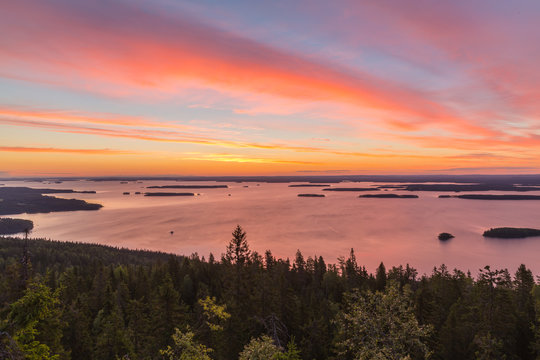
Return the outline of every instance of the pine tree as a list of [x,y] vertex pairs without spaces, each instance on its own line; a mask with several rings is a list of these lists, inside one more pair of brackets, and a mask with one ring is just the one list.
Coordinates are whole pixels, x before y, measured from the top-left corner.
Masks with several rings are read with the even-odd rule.
[[517,338],[516,347],[516,352],[521,359],[534,359],[534,355],[532,349],[532,345],[534,341],[534,336],[533,329],[535,321],[535,312],[533,294],[533,289],[535,285],[532,273],[523,263],[516,272],[513,284],[515,293],[516,325]]
[[241,267],[247,263],[249,259],[251,253],[246,239],[247,235],[239,224],[235,229],[232,234],[232,238],[227,247],[225,256],[225,260],[231,264]]
[[386,269],[382,261],[377,269],[375,279],[376,285],[376,289],[380,291],[384,290],[386,286],[386,282],[387,278]]

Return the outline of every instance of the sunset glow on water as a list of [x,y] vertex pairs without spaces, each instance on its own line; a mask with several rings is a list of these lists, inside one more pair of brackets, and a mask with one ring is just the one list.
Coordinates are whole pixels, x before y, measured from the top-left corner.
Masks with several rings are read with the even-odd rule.
[[[224,251],[234,228],[238,223],[246,230],[251,248],[261,254],[270,249],[275,256],[293,259],[297,250],[301,250],[305,256],[323,256],[328,263],[337,263],[339,256],[347,256],[353,247],[359,262],[372,272],[382,260],[388,267],[409,264],[423,273],[430,273],[433,267],[442,264],[474,273],[485,265],[513,270],[523,262],[536,273],[540,272],[537,256],[540,251],[540,237],[520,239],[492,239],[481,236],[484,230],[500,226],[529,227],[537,226],[540,210],[537,201],[485,201],[438,198],[439,192],[416,192],[418,199],[375,199],[358,198],[359,193],[322,191],[322,188],[302,188],[288,187],[288,183],[238,183],[147,181],[122,184],[118,182],[67,181],[60,184],[35,184],[24,182],[6,182],[7,186],[26,186],[82,190],[96,190],[98,194],[56,194],[60,197],[77,198],[105,205],[101,210],[22,215],[14,217],[34,220],[35,226],[32,236],[65,241],[89,242],[136,249],[148,249],[188,255],[194,253],[207,257],[211,251],[218,259]],[[200,194],[194,197],[146,197],[134,193],[151,191],[147,185],[227,184],[230,188],[216,189],[170,190],[174,192],[192,191]],[[383,185],[379,183],[340,183],[331,187],[373,187]],[[297,193],[325,193],[325,198],[298,198]],[[442,232],[450,232],[456,237],[446,242],[439,241],[436,236]],[[394,191],[401,194],[412,194],[407,191]],[[496,194],[511,193],[493,191],[488,193]],[[526,194],[540,194],[534,191]]]

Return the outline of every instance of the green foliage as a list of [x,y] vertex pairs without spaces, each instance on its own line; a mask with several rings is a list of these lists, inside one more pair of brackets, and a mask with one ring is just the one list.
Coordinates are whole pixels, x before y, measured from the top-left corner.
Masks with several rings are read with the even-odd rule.
[[503,360],[507,358],[503,351],[503,343],[502,341],[491,336],[489,332],[483,336],[479,336],[475,337],[474,343],[477,345],[478,349],[475,354],[477,360],[487,360],[498,359]]
[[259,338],[254,338],[246,345],[241,353],[240,352],[239,360],[267,360],[276,359],[280,352],[278,347],[274,344],[272,339],[268,336],[264,335]]
[[173,346],[168,346],[165,350],[160,350],[160,354],[167,360],[211,360],[210,354],[213,350],[203,345],[199,344],[194,341],[194,333],[190,331],[183,332],[176,328],[172,337],[174,344]]
[[199,299],[198,303],[203,309],[203,313],[205,317],[205,322],[209,327],[212,331],[216,331],[223,330],[223,326],[219,324],[227,320],[232,316],[226,311],[226,305],[218,305],[216,302],[216,298],[207,296],[207,297],[203,299]]
[[419,278],[416,270],[408,265],[385,268],[383,264],[370,275],[351,249],[348,258],[340,258],[338,264],[327,264],[322,257],[304,256],[299,250],[293,261],[275,258],[269,250],[262,256],[249,249],[245,232],[237,226],[225,255],[219,262],[212,255],[207,262],[195,255],[187,257],[93,245],[28,239],[28,247],[32,268],[27,282],[21,281],[21,258],[24,242],[14,238],[0,238],[0,359],[21,359],[23,355],[29,358],[45,358],[89,360],[197,358],[221,360],[236,359],[242,351],[272,350],[274,359],[348,359],[373,357],[423,359],[430,350],[434,359],[536,359],[540,353],[540,289],[529,270],[522,264],[512,278],[507,270],[483,268],[476,279],[458,270],[449,271],[444,265]]
[[347,295],[344,310],[338,315],[337,322],[337,346],[340,357],[351,357],[355,359],[386,359],[427,358],[431,354],[425,341],[430,334],[431,326],[420,326],[416,318],[411,302],[411,291],[407,288],[401,293],[397,284],[391,282],[385,292],[369,292],[361,293],[355,291]]
[[301,354],[297,347],[297,346],[294,341],[294,339],[290,339],[292,340],[288,343],[287,348],[285,352],[281,352],[277,354],[274,356],[275,360],[301,360]]
[[24,355],[22,351],[17,344],[7,332],[0,331],[0,359],[9,360],[24,360]]
[[[57,354],[53,354],[53,350],[62,351],[59,342],[61,336],[60,325],[58,322],[59,308],[58,294],[52,292],[50,288],[41,283],[32,283],[25,291],[23,296],[12,304],[6,320],[6,328],[10,330],[13,334],[13,338],[23,352],[26,359],[33,360],[55,360],[61,357]],[[43,339],[47,340],[48,344],[43,343]],[[51,345],[57,348],[52,350]]]

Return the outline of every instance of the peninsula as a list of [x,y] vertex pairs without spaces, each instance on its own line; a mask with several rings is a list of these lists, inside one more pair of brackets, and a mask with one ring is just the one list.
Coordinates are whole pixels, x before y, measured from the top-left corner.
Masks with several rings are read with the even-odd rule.
[[29,231],[33,229],[33,222],[30,220],[21,219],[7,218],[0,218],[0,235],[9,235],[13,234],[22,233],[26,231]]
[[51,189],[39,189],[24,187],[2,187],[0,190],[0,215],[31,213],[44,213],[66,211],[89,210],[97,210],[101,208],[102,204],[88,203],[84,200],[59,198],[51,196],[45,196],[44,194],[81,193],[96,193],[92,191],[82,191]]

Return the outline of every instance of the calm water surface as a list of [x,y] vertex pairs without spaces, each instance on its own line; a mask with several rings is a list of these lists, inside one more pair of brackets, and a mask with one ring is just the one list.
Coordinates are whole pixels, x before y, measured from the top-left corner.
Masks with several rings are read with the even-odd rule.
[[[288,188],[289,184],[253,183],[216,183],[229,185],[229,189],[148,189],[148,191],[195,192],[200,194],[194,197],[145,197],[133,193],[147,191],[144,187],[154,185],[217,184],[213,182],[195,182],[148,181],[123,184],[116,182],[69,181],[60,184],[2,181],[7,186],[26,186],[38,188],[56,188],[80,190],[96,190],[98,194],[56,194],[60,197],[82,199],[103,204],[102,210],[20,215],[11,216],[33,220],[35,226],[32,236],[67,241],[89,242],[133,248],[157,250],[182,254],[196,253],[206,256],[212,251],[217,258],[223,253],[235,226],[239,224],[246,230],[251,248],[261,253],[270,248],[275,256],[293,258],[298,248],[305,256],[322,255],[328,263],[336,263],[338,256],[347,256],[351,248],[355,249],[359,263],[372,272],[382,260],[388,266],[410,263],[422,273],[430,273],[433,267],[445,263],[448,267],[475,272],[486,264],[499,268],[507,268],[513,273],[521,263],[525,263],[536,274],[540,274],[540,237],[511,240],[483,238],[482,233],[485,229],[504,226],[540,228],[540,201],[489,201],[437,198],[442,192],[416,192],[420,199],[402,199],[358,198],[359,192],[323,192],[321,188]],[[440,242],[436,236],[441,232],[450,232],[457,237],[446,242]],[[343,183],[332,185],[338,187],[368,187],[373,183]],[[324,193],[326,198],[298,198],[298,193]],[[499,194],[509,192],[481,192]]]

